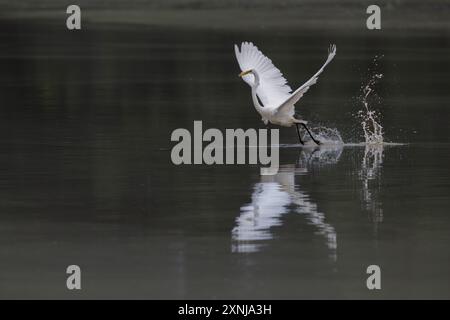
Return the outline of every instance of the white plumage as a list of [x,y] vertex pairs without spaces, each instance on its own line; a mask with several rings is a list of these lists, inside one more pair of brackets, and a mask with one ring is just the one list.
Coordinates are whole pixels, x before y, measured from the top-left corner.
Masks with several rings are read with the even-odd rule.
[[[257,71],[260,78],[260,83],[256,91],[256,93],[264,106],[275,105],[280,104],[291,96],[292,88],[287,84],[287,80],[283,76],[279,69],[275,67],[270,59],[262,54],[253,43],[243,42],[241,45],[241,52],[236,44],[235,46],[235,51],[238,62],[242,71],[251,70]],[[250,85],[254,82],[254,76],[250,74],[242,76],[242,79]]]
[[[336,53],[336,45],[330,45],[327,59],[320,69],[307,81],[301,86],[293,92],[280,70],[273,64],[271,60],[267,57],[251,42],[243,42],[240,49],[235,44],[235,52],[237,60],[242,71],[240,75],[246,83],[250,85],[252,89],[252,97],[255,108],[260,113],[265,124],[269,122],[278,125],[289,127],[295,124],[303,124],[307,130],[305,121],[294,118],[295,110],[295,104],[311,86],[317,82],[318,77],[322,72],[327,64],[333,59]],[[310,133],[312,139],[314,139]]]

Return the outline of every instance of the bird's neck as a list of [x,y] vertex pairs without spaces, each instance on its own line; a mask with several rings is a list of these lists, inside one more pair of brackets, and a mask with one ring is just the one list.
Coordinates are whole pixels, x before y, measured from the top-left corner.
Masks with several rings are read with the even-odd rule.
[[252,97],[255,108],[259,113],[261,113],[263,109],[263,107],[260,103],[257,97],[256,92],[257,89],[259,85],[259,77],[257,73],[255,72],[253,72],[254,78],[254,82],[251,87],[252,89]]
[[263,106],[260,104],[256,94],[256,87],[252,86],[252,97],[254,105],[256,110],[260,113],[262,112]]

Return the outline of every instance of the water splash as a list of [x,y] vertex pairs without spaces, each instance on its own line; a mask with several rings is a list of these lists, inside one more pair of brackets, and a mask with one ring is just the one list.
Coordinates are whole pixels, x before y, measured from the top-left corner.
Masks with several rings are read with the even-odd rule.
[[305,168],[316,167],[323,167],[329,165],[336,164],[339,160],[343,150],[343,144],[323,144],[319,146],[321,147],[310,148],[309,151],[306,147],[301,153],[298,161],[298,165]]
[[382,144],[384,139],[383,138],[383,128],[380,123],[380,114],[376,111],[371,109],[369,105],[369,98],[373,92],[374,88],[377,83],[383,76],[383,75],[379,73],[375,73],[369,80],[367,84],[362,89],[362,93],[360,97],[360,100],[363,106],[363,108],[356,113],[356,117],[360,120],[366,144]]
[[[344,143],[339,131],[335,128],[330,128],[323,126],[317,126],[315,127],[311,127],[310,130],[315,138],[320,141],[322,145],[341,145]],[[316,144],[312,141],[307,133],[303,131],[302,139],[308,145],[312,145],[316,146]]]

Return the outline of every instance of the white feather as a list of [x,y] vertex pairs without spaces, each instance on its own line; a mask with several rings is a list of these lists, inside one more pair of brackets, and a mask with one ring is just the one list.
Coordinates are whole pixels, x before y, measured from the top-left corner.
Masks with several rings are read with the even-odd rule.
[[[257,89],[256,94],[264,106],[277,106],[290,97],[292,90],[278,68],[274,66],[271,60],[267,57],[251,42],[243,42],[241,45],[241,51],[236,44],[235,47],[235,53],[240,67],[242,71],[246,71],[252,69],[256,71],[260,78],[260,84]],[[253,75],[250,74],[243,77],[243,80],[249,84],[253,83]]]
[[293,116],[295,112],[294,108],[295,103],[308,91],[310,87],[316,83],[319,75],[323,72],[324,68],[330,63],[336,54],[336,45],[330,45],[328,56],[326,61],[318,71],[306,82],[301,86],[284,101],[276,108],[276,113],[285,113],[289,115]]

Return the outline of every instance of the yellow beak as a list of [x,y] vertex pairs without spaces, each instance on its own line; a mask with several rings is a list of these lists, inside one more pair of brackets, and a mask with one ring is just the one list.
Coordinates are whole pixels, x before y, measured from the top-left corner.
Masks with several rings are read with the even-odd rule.
[[249,70],[241,72],[241,73],[237,76],[242,77],[252,72],[252,69]]

